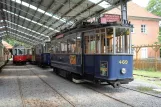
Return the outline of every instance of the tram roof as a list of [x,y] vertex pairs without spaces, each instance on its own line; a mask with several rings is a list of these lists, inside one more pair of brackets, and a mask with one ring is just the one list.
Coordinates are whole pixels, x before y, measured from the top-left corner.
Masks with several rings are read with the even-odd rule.
[[75,24],[83,21],[93,17],[94,16],[99,16],[100,14],[110,10],[120,5],[120,0],[1,0],[0,3],[1,14],[0,19],[0,37],[8,35],[12,38],[17,39],[28,44],[33,45],[47,41],[56,33],[59,32],[65,28],[70,26],[74,26]]

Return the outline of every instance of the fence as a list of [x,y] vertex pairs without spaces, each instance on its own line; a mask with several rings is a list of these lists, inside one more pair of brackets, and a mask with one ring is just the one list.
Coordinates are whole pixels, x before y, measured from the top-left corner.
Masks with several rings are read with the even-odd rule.
[[154,59],[147,59],[141,60],[142,59],[138,60],[136,60],[138,61],[134,60],[133,65],[134,65],[134,69],[142,70],[153,71],[161,71],[161,60],[159,59],[157,59],[157,61]]
[[[157,70],[161,71],[161,60],[159,59],[158,58],[158,54],[157,56],[159,49],[160,51],[161,44],[154,44],[152,45],[145,45],[137,46],[133,46],[133,48],[135,51],[136,55],[134,59],[135,59],[134,62],[134,69],[148,70],[159,71]],[[142,48],[151,48],[154,52],[154,58],[152,59],[148,58],[144,59],[139,59],[138,55],[139,57],[139,52],[141,49]]]

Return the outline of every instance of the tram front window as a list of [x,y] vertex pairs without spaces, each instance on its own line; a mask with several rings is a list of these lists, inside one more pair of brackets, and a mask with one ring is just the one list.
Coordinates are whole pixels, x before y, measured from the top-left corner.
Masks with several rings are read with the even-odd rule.
[[130,29],[128,28],[116,28],[115,31],[116,32],[115,35],[116,33],[115,38],[115,53],[128,53],[126,54],[130,53],[129,54],[131,53],[130,48],[131,50],[130,46],[131,47],[130,39],[131,39],[130,33]]
[[18,55],[22,55],[26,52],[25,51],[24,49],[17,49],[18,52],[17,53]]

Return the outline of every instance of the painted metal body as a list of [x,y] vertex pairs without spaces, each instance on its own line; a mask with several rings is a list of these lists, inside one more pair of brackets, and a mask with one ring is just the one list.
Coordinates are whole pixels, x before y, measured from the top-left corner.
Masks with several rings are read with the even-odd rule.
[[13,58],[13,62],[16,63],[26,63],[27,62],[27,58],[26,55],[14,55]]
[[[133,77],[132,73],[133,67],[133,56],[131,55],[82,55],[72,55],[56,54],[52,54],[51,57],[51,65],[54,67],[58,68],[71,72],[84,76],[85,79],[98,79],[108,81],[124,80],[129,79],[129,82]],[[128,71],[127,72],[126,74],[122,74],[121,72],[122,68],[124,68]],[[76,60],[76,64],[75,61],[71,62],[71,57],[75,57],[73,58]],[[127,61],[126,64],[121,63],[122,60]]]

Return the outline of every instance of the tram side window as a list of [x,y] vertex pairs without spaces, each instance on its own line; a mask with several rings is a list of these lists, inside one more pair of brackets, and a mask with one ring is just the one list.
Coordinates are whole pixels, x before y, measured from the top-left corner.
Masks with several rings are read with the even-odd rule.
[[112,27],[111,29],[109,29],[108,33],[106,33],[106,29],[104,28],[100,28],[102,29],[97,29],[89,32],[85,32],[84,35],[85,46],[84,48],[85,50],[83,51],[87,54],[98,54],[111,53],[112,51],[112,42],[110,41],[114,40],[112,38],[113,31]]
[[17,55],[17,49],[14,49],[14,53],[12,54]]
[[79,33],[77,34],[76,43],[76,52],[77,54],[81,54],[82,53],[81,42],[81,38],[82,40],[81,35],[81,33]]
[[56,52],[57,53],[61,53],[61,44],[62,43],[58,42],[55,48]]
[[106,28],[105,31],[106,29],[105,34],[104,43],[105,41],[104,45],[105,51],[103,52],[107,53],[111,53],[109,54],[113,53],[113,45],[114,47],[113,40],[113,28]]
[[84,51],[86,54],[91,54],[96,53],[96,41],[95,32],[93,29],[92,31],[86,32],[84,34],[84,40],[85,44]]
[[64,42],[61,42],[61,53],[67,53],[67,45],[66,41],[62,41]]
[[76,37],[70,37],[72,38],[68,38],[67,42],[68,44],[68,53],[76,53]]

